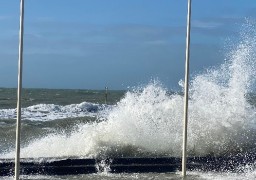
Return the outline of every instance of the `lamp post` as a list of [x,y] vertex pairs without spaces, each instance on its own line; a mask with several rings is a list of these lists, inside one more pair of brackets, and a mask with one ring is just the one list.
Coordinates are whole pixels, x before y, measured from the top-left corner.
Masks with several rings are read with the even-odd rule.
[[183,141],[182,158],[182,176],[185,180],[186,176],[186,172],[187,154],[187,137],[188,111],[188,98],[189,80],[189,67],[190,49],[190,39],[191,13],[191,0],[188,0],[188,4],[187,19],[187,25],[186,44],[186,53],[185,72],[185,80],[184,85],[185,89],[184,96],[184,111],[183,130]]
[[21,100],[22,82],[22,75],[23,57],[23,39],[24,21],[24,0],[20,0],[20,21],[19,40],[19,51],[18,70],[18,80],[17,99],[17,115],[16,134],[16,146],[15,165],[15,180],[17,180],[19,179],[20,171],[20,134],[21,126]]

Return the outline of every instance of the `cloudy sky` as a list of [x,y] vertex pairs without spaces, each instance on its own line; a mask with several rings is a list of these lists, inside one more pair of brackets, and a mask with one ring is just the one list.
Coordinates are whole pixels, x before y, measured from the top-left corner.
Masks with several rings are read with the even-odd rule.
[[[147,83],[152,79],[159,79],[167,88],[174,89],[178,87],[178,81],[184,77],[186,22],[187,0],[25,0],[24,61],[24,87],[37,88],[103,89],[106,85],[111,89],[126,89],[130,86],[135,86]],[[246,18],[256,19],[256,0],[193,0],[192,5],[191,57],[191,76],[203,71],[207,68],[221,64],[225,57],[226,50],[225,45],[230,41],[235,41]],[[19,0],[0,0],[0,87],[17,87],[18,41],[19,21]]]

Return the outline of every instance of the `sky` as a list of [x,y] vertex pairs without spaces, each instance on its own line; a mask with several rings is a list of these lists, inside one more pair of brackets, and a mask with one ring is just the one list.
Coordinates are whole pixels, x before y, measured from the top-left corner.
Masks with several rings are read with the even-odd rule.
[[[106,85],[111,89],[124,89],[145,84],[156,78],[169,89],[177,89],[179,80],[184,78],[187,5],[187,0],[25,0],[24,49],[23,80],[23,88],[54,88],[77,89],[104,89]],[[192,0],[191,49],[190,68],[191,76],[201,72],[210,67],[220,65],[226,57],[225,42],[236,38],[246,18],[256,19],[256,0]],[[17,87],[19,15],[19,0],[0,0],[0,87]]]

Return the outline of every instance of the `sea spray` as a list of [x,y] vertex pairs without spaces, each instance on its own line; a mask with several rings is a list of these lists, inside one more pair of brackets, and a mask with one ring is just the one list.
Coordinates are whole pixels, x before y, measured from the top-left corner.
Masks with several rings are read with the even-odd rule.
[[[131,157],[146,156],[181,156],[183,105],[183,97],[179,94],[171,94],[158,82],[153,81],[144,87],[136,88],[126,93],[125,97],[112,108],[101,111],[106,111],[100,121],[84,124],[80,124],[73,130],[71,134],[55,133],[27,143],[27,145],[21,149],[21,157],[61,157],[65,156],[92,157],[122,157],[127,156]],[[255,39],[256,35],[254,25],[248,23],[241,35],[241,42],[228,53],[226,61],[219,67],[212,68],[192,78],[190,85],[189,98],[189,116],[188,147],[189,155],[201,156],[210,155],[228,155],[240,153],[254,152],[256,147],[256,112],[255,107],[247,101],[246,95],[250,92],[255,82],[255,52],[256,46]],[[14,152],[3,154],[0,157],[14,157]]]
[[253,88],[255,82],[256,48],[256,31],[254,25],[249,22],[243,28],[240,43],[227,54],[227,60],[218,68],[209,69],[206,73],[197,76],[192,80],[190,92],[191,97],[190,104],[190,134],[189,132],[190,141],[189,145],[194,147],[195,154],[205,154],[209,153],[218,154],[222,154],[229,153],[233,151],[247,151],[249,147],[248,146],[255,148],[255,137],[256,124],[255,107],[248,103],[246,96]]

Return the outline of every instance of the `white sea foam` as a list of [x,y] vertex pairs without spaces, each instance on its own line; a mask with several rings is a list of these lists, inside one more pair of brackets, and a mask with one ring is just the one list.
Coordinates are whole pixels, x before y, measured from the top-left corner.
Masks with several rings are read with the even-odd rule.
[[[145,152],[157,155],[181,156],[183,102],[183,97],[177,94],[169,95],[164,87],[158,82],[151,82],[145,87],[136,89],[127,93],[123,99],[114,107],[109,112],[104,121],[91,124],[84,124],[77,128],[69,135],[61,134],[52,134],[29,143],[21,149],[21,157],[54,157],[69,156],[92,157],[113,154],[117,155],[124,154],[131,156],[133,151],[138,154]],[[227,153],[250,150],[256,148],[256,110],[254,106],[248,103],[246,96],[255,81],[255,61],[256,38],[255,28],[248,25],[246,31],[250,32],[242,34],[242,39],[239,45],[232,50],[227,56],[227,60],[219,67],[210,69],[205,72],[194,77],[191,81],[190,87],[188,148],[190,155],[205,155],[209,154],[222,155]],[[1,155],[1,157],[14,157],[14,152]]]
[[[27,107],[28,108],[22,108],[22,119],[24,119],[34,121],[48,121],[58,119],[70,118],[81,117],[89,116],[90,117],[96,117],[101,110],[110,108],[111,106],[107,105],[103,105],[87,102],[83,102],[79,104],[73,104],[64,106],[52,104],[39,104]],[[16,118],[16,109],[0,109],[0,119],[12,119]]]
[[251,180],[256,178],[256,171],[254,170],[255,171],[251,170],[253,171],[249,171],[242,173],[232,173],[224,172],[226,173],[210,172],[207,173],[203,172],[188,172],[188,174],[194,176],[199,177],[195,179],[212,180]]

